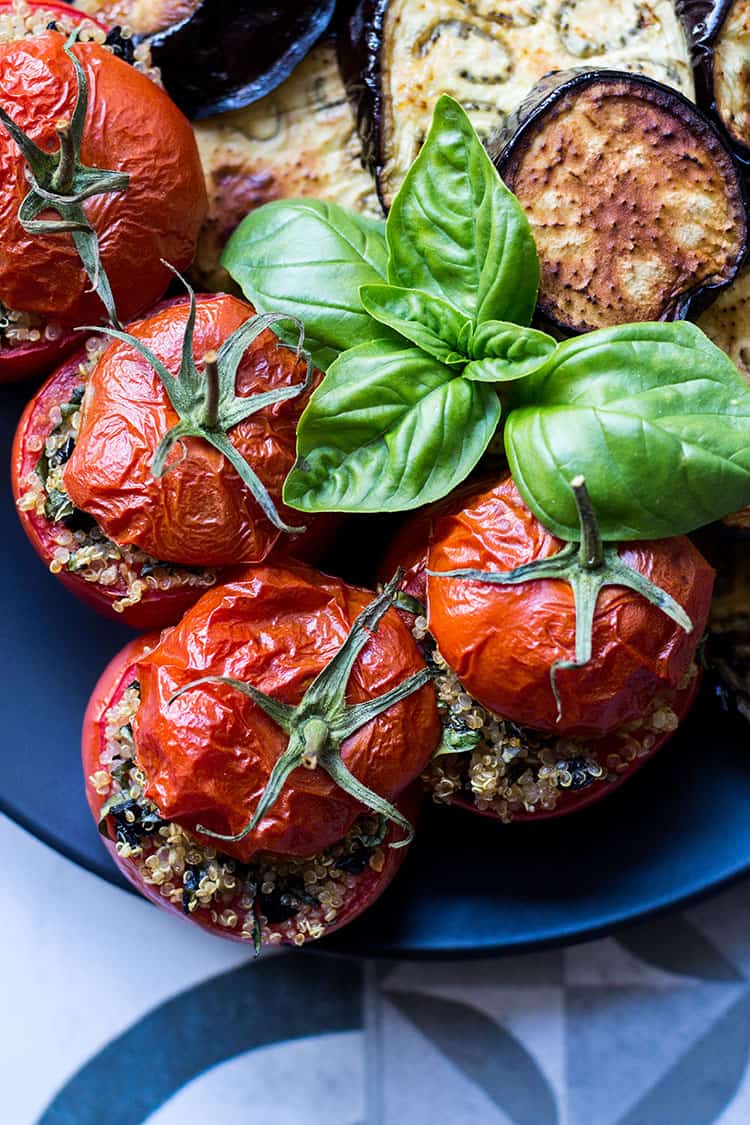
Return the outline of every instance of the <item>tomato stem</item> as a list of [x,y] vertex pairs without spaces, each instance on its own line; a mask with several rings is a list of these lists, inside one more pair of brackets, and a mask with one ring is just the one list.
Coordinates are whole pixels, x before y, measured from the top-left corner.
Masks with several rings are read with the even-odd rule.
[[218,355],[214,350],[204,356],[204,375],[206,382],[203,424],[206,429],[216,429],[219,421],[219,408],[220,390],[218,364]]
[[604,547],[593,505],[585,483],[585,478],[581,475],[572,480],[570,486],[573,492],[578,514],[581,535],[579,555],[580,565],[587,570],[599,569],[604,564]]
[[218,833],[200,824],[196,825],[196,832],[224,842],[240,842],[252,832],[277,801],[289,775],[298,767],[324,770],[340,789],[374,813],[401,827],[405,837],[388,845],[393,848],[405,847],[414,836],[413,826],[389,801],[360,782],[349,770],[342,758],[341,748],[344,741],[374,719],[430,682],[432,674],[426,667],[380,695],[356,704],[347,704],[344,699],[355,662],[395,600],[402,577],[400,570],[376,597],[356,617],[343,644],[316,677],[297,706],[283,704],[251,685],[229,677],[207,676],[188,683],[171,698],[170,705],[187,692],[207,683],[224,683],[247,696],[283,729],[288,736],[287,746],[276,761],[264,791],[245,827],[238,833],[230,835]]
[[60,120],[55,129],[60,144],[59,153],[59,163],[51,179],[51,189],[53,193],[68,195],[73,190],[76,160],[75,142],[72,133],[72,124],[70,120]]

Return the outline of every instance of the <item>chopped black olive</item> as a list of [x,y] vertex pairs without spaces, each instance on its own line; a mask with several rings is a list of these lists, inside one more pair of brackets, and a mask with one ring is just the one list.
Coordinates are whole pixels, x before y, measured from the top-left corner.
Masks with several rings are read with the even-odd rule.
[[348,855],[337,861],[335,865],[337,869],[341,870],[349,874],[357,875],[362,873],[368,865],[371,853],[369,849],[362,848],[358,850],[354,850]]
[[70,458],[75,448],[75,440],[73,436],[69,436],[66,440],[64,444],[56,450],[48,459],[48,465],[50,469],[58,467],[66,463]]
[[574,791],[582,789],[593,783],[594,778],[589,771],[587,758],[573,758],[560,763],[571,775],[571,781],[567,786],[560,782],[561,788],[563,788]]
[[122,29],[119,25],[114,27],[109,31],[105,40],[105,45],[111,48],[114,54],[127,63],[133,64],[135,59],[135,47],[132,38],[125,38],[122,34]]

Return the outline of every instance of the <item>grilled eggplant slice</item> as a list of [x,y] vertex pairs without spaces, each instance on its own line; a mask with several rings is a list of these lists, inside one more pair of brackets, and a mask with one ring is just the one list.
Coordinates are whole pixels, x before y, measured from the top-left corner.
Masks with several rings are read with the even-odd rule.
[[750,167],[750,0],[677,0],[677,6],[686,26],[693,56],[699,103],[713,113],[726,132],[739,159]]
[[598,0],[355,0],[349,0],[338,30],[339,57],[346,84],[355,105],[366,158],[376,176],[381,200],[388,206],[424,140],[438,95],[446,91],[462,102],[483,140],[499,129],[545,73],[582,66],[611,67],[655,77],[692,97],[693,83],[685,33],[670,0],[613,0],[606,4]]
[[182,21],[191,16],[198,6],[200,0],[73,0],[73,6],[92,16],[100,18],[105,24],[120,25],[129,29],[136,35],[151,35]]
[[234,284],[219,265],[219,257],[230,234],[249,211],[269,201],[282,198],[316,197],[330,200],[366,214],[382,217],[372,177],[364,167],[353,114],[340,77],[333,43],[326,41],[317,45],[281,87],[250,107],[194,125],[206,179],[209,198],[209,215],[200,239],[193,271],[200,288],[226,289]]
[[496,160],[501,175],[520,200],[532,224],[543,270],[538,307],[545,318],[563,331],[576,332],[630,322],[678,318],[703,307],[736,276],[746,250],[747,224],[743,185],[734,161],[709,120],[678,92],[650,79],[617,72],[593,71],[553,76],[543,81],[516,114],[520,124]]
[[283,3],[259,3],[254,0],[201,0],[188,18],[151,38],[149,43],[154,64],[160,68],[166,89],[189,118],[198,119],[245,106],[263,97],[284,81],[327,29],[334,11],[335,0],[287,0]]
[[698,323],[703,330],[732,360],[748,383],[750,383],[750,267],[746,266],[731,286],[722,292],[712,306],[699,318]]
[[716,560],[717,578],[710,620],[707,652],[708,662],[718,673],[733,699],[740,714],[750,721],[750,542],[745,538],[724,534]]
[[[750,383],[750,266],[746,265],[732,285],[722,292],[714,303],[698,320],[698,324],[714,342],[732,359],[742,376]],[[746,508],[724,518],[724,524],[744,533],[750,532],[750,508]],[[748,559],[748,580],[750,583],[750,555]],[[750,619],[750,597],[748,603],[748,614]]]

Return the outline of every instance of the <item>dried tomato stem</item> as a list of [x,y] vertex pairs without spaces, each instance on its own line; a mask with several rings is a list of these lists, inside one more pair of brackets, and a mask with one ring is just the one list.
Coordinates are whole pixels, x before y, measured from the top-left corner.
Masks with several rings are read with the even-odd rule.
[[204,376],[206,383],[204,406],[203,426],[207,429],[216,429],[219,421],[219,412],[220,390],[218,363],[218,355],[214,350],[204,356]]
[[591,570],[600,568],[604,562],[604,548],[595,512],[586,486],[584,477],[580,475],[572,480],[570,486],[573,492],[578,514],[581,534],[579,557],[580,564],[585,569]]
[[52,192],[64,195],[70,194],[73,187],[76,162],[75,142],[72,133],[72,124],[70,120],[60,120],[55,129],[60,144],[59,153],[59,165],[52,176],[51,185]]

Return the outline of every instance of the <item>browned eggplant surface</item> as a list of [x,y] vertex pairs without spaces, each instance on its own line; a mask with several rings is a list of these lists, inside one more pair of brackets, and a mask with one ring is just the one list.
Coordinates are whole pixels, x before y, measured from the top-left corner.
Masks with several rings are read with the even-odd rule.
[[496,132],[545,73],[577,67],[608,67],[652,76],[692,96],[693,84],[685,33],[670,0],[613,0],[607,4],[597,0],[362,0],[347,7],[339,29],[339,51],[343,74],[355,103],[366,156],[377,178],[381,199],[388,205],[422,144],[438,94],[446,91],[461,101],[484,140]]
[[580,73],[549,79],[519,112],[520,127],[497,161],[504,179],[520,200],[531,221],[543,269],[539,305],[541,313],[564,331],[581,331],[623,323],[677,318],[710,299],[735,277],[745,251],[747,225],[742,186],[736,166],[710,122],[681,95],[649,79],[611,72]]
[[373,178],[364,168],[354,119],[339,73],[332,43],[320,43],[285,82],[265,98],[247,108],[196,124],[195,129],[208,187],[209,215],[198,248],[194,274],[202,287],[225,288],[232,283],[217,262],[228,236],[249,211],[276,198],[320,197],[375,216],[382,214],[374,189]]

